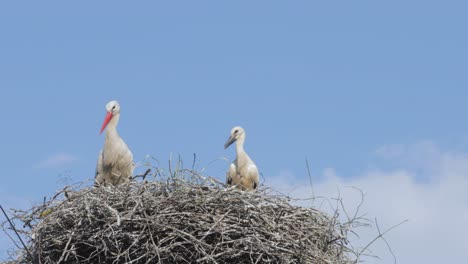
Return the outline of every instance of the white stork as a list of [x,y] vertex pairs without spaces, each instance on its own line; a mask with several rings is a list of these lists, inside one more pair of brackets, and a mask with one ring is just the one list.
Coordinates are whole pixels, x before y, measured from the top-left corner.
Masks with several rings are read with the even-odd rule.
[[111,101],[106,104],[106,108],[107,114],[105,118],[101,129],[100,134],[107,128],[105,135],[105,140],[103,149],[99,153],[96,170],[95,181],[97,186],[101,185],[105,186],[116,185],[130,181],[135,166],[133,160],[133,156],[127,145],[119,135],[116,128],[120,117],[120,104],[116,101]]
[[230,136],[224,146],[225,149],[231,145],[232,143],[236,142],[236,158],[230,166],[226,176],[226,181],[228,185],[234,185],[238,188],[242,190],[253,190],[257,188],[259,183],[259,174],[257,168],[255,164],[250,158],[245,151],[243,146],[246,136],[245,130],[239,126],[232,128]]

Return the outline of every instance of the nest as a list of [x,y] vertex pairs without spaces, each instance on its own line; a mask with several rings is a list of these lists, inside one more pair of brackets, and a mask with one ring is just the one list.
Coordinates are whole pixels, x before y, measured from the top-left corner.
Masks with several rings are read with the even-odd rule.
[[244,192],[228,186],[212,178],[204,177],[192,171],[184,170],[184,177],[171,177],[156,181],[136,181],[116,187],[103,187],[65,188],[43,204],[28,211],[16,211],[14,218],[24,223],[24,228],[18,231],[27,237],[28,250],[21,250],[17,260],[21,263],[290,263],[350,263],[355,262],[348,257],[347,230],[336,220],[315,209],[292,206],[288,198],[263,187],[255,192]]

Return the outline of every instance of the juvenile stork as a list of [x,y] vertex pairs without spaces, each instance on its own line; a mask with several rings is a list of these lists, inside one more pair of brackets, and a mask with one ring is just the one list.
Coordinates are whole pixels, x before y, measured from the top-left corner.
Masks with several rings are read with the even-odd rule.
[[103,148],[99,154],[97,163],[95,179],[95,183],[98,187],[100,185],[107,186],[111,185],[115,186],[129,181],[133,174],[134,167],[133,156],[127,145],[119,135],[116,128],[120,117],[120,104],[116,101],[111,101],[105,105],[107,113],[100,131],[100,135],[107,128],[105,135],[105,140]]
[[229,137],[224,146],[225,149],[235,142],[236,142],[236,158],[230,166],[226,176],[226,181],[228,185],[233,185],[242,190],[254,190],[258,187],[259,181],[259,174],[256,166],[245,151],[243,146],[246,136],[245,130],[242,127],[236,126],[231,131],[230,137]]

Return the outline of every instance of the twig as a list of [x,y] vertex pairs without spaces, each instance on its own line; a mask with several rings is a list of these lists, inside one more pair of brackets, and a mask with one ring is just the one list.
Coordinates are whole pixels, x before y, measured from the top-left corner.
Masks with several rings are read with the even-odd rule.
[[136,179],[141,177],[143,181],[144,179],[145,181],[146,176],[151,172],[151,170],[149,167],[145,172],[145,173],[141,175],[137,175],[132,178],[135,179]]
[[26,251],[30,257],[32,262],[34,262],[34,260],[33,256],[25,244],[18,232],[13,224],[5,211],[1,205],[0,204],[0,208],[3,213],[7,219],[11,227],[16,234],[23,246]]
[[312,197],[315,197],[315,195],[313,183],[310,167],[310,166],[307,156],[305,160],[306,163],[307,171],[310,182],[311,189],[312,195]]
[[195,170],[196,160],[196,153],[193,153],[193,157],[192,170],[193,172]]
[[[355,262],[353,263],[358,263],[359,258],[372,244],[380,238],[383,238],[384,235],[395,228],[403,224],[409,220],[405,220],[389,228],[382,233],[381,234],[380,229],[377,224],[378,233],[379,233],[377,237],[376,237],[371,241],[357,254],[357,258]],[[393,256],[395,257],[394,254]],[[395,261],[396,263],[396,258]],[[393,255],[393,252],[392,253]]]

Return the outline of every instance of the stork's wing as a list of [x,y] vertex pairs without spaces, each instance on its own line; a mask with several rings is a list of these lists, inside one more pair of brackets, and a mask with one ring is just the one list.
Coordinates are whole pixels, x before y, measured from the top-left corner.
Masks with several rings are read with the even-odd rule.
[[236,167],[234,163],[232,163],[229,168],[228,172],[226,174],[226,182],[228,185],[232,185],[233,183],[233,178],[236,177]]
[[253,164],[252,164],[248,167],[247,176],[249,183],[248,181],[248,186],[250,186],[252,190],[254,190],[258,187],[259,183],[259,175],[257,167]]
[[97,185],[101,184],[104,180],[103,176],[103,150],[101,150],[98,157],[95,174],[95,181]]

